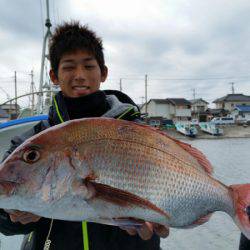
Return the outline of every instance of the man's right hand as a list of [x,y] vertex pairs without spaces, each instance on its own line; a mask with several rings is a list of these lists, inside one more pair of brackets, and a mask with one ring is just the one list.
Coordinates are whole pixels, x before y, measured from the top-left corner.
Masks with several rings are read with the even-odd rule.
[[26,212],[15,210],[5,210],[9,215],[12,222],[19,222],[24,225],[33,222],[37,222],[41,217],[28,212]]

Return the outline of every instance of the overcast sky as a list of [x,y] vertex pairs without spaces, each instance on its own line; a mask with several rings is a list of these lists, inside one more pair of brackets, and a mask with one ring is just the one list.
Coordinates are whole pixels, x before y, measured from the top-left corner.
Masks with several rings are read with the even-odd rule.
[[[205,1],[195,0],[128,0],[124,1],[116,0],[54,0],[50,0],[50,14],[53,27],[64,21],[78,20],[83,24],[87,24],[102,37],[105,50],[106,63],[109,69],[109,79],[103,84],[102,89],[119,89],[119,79],[122,78],[122,89],[138,103],[142,103],[145,92],[144,85],[144,76],[148,74],[148,98],[160,98],[183,97],[189,99],[193,99],[193,89],[195,89],[196,98],[202,98],[210,102],[231,92],[230,82],[234,82],[235,92],[250,95],[250,0],[209,0]],[[45,0],[20,0],[16,1],[0,0],[0,101],[4,102],[7,98],[6,91],[12,98],[14,94],[14,71],[17,71],[18,95],[29,92],[30,84],[30,70],[34,70],[36,87],[38,90],[43,37],[45,30],[44,25],[45,13]]]

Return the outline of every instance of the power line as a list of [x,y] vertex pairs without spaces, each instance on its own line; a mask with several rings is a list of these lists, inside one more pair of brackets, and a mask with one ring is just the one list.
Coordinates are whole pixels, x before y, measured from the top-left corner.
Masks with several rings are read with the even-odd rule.
[[205,80],[225,80],[236,79],[245,78],[250,79],[250,76],[241,76],[237,77],[215,77],[199,78],[151,78],[151,77],[148,79],[153,80],[157,80],[161,81],[159,80],[172,81],[193,81],[200,80],[198,81]]
[[[207,77],[191,78],[187,77],[187,78],[184,77],[180,78],[174,78],[164,77],[158,78],[150,77],[150,75],[148,75],[148,80],[157,80],[162,81],[160,80],[173,81],[188,81],[205,80],[225,80],[236,79],[240,79],[244,78],[246,79],[250,79],[250,75],[242,76],[233,76],[215,77]],[[143,80],[144,82],[144,78],[142,77],[121,77],[122,79],[127,80]],[[119,78],[109,78],[107,79],[114,80],[121,79]],[[241,81],[243,81],[242,79]]]

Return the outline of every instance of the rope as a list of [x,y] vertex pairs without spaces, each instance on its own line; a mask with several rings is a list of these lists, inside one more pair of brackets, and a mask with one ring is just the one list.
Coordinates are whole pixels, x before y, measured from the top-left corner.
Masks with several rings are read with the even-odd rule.
[[44,249],[42,250],[49,250],[50,248],[51,240],[49,239],[53,224],[53,219],[51,219],[49,231],[47,236],[46,239],[44,246]]

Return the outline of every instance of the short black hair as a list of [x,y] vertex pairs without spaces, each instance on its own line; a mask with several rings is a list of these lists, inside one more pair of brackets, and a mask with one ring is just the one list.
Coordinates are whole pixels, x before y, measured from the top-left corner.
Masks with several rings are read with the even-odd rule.
[[102,39],[96,35],[96,33],[90,29],[87,25],[81,25],[76,21],[72,21],[70,22],[66,22],[61,25],[57,26],[57,27],[51,37],[49,43],[49,56],[51,65],[51,69],[52,69],[58,78],[58,69],[60,60],[65,53],[73,52],[77,50],[83,50],[93,54],[98,63],[102,73],[104,72],[105,68],[105,63],[103,50]]

